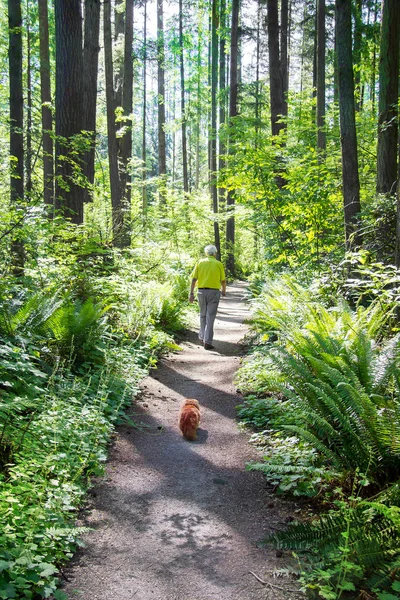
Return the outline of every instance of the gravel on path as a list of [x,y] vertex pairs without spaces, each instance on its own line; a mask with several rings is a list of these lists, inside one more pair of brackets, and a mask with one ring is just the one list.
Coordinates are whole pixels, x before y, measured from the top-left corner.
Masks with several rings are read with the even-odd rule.
[[[294,600],[300,597],[293,589],[297,586],[288,579],[274,577],[274,571],[284,565],[272,549],[259,545],[264,538],[277,529],[281,529],[291,506],[269,496],[262,473],[245,471],[245,463],[258,455],[248,443],[248,435],[240,431],[235,420],[235,406],[241,401],[232,380],[240,364],[241,347],[239,343],[246,331],[243,321],[249,314],[244,300],[245,284],[237,283],[228,287],[227,296],[221,300],[215,326],[215,350],[207,351],[201,346],[194,331],[188,332],[181,351],[165,357],[143,382],[141,395],[129,412],[132,419],[141,425],[139,429],[127,426],[118,427],[105,476],[91,491],[91,509],[83,521],[94,530],[85,536],[86,548],[80,551],[65,572],[67,580],[63,589],[72,600]],[[190,443],[182,437],[176,424],[181,401],[187,397],[199,399],[202,414],[198,440]]]

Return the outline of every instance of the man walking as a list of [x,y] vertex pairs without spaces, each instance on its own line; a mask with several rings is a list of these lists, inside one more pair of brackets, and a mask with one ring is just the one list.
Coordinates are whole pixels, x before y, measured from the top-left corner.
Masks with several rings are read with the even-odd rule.
[[226,297],[226,282],[224,268],[221,262],[216,259],[217,250],[214,245],[209,245],[204,248],[206,256],[197,263],[191,275],[191,285],[189,299],[190,304],[194,302],[194,289],[197,281],[198,289],[198,297],[200,316],[200,321],[199,338],[204,344],[204,349],[209,350],[215,349],[212,344],[213,338],[213,328],[221,293]]

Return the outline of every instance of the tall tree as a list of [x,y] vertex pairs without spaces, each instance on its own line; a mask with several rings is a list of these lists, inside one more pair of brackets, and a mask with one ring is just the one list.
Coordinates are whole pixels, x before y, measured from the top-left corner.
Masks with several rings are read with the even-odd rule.
[[361,243],[361,236],[359,223],[360,211],[360,187],[358,171],[358,164],[357,141],[355,122],[355,107],[352,50],[351,0],[336,0],[336,39],[338,74],[340,125],[342,160],[342,178],[344,205],[344,218],[346,247],[348,250],[360,247]]
[[119,147],[120,169],[120,195],[124,212],[124,228],[122,241],[123,247],[128,247],[131,242],[130,225],[131,203],[131,181],[130,168],[129,164],[132,157],[132,123],[133,101],[133,0],[125,0],[125,7],[124,32],[124,53],[123,72],[122,95],[121,103],[125,122],[124,133],[120,140]]
[[158,173],[160,180],[160,194],[159,196],[161,204],[165,202],[166,168],[166,138],[165,131],[166,115],[165,106],[166,102],[165,91],[165,53],[164,30],[163,0],[157,0],[157,48],[158,82]]
[[363,0],[356,0],[354,7],[354,47],[353,51],[354,73],[355,94],[356,100],[356,111],[361,110],[362,103],[361,86],[361,60],[362,38],[362,29],[363,19],[362,15],[363,11]]
[[[233,155],[235,119],[238,113],[238,52],[240,0],[232,0],[231,42],[230,51],[230,84],[229,107],[230,130],[229,137],[229,154]],[[235,244],[235,221],[234,216],[235,198],[233,190],[229,190],[227,197],[227,203],[226,244],[227,255],[226,266],[228,271],[232,274],[235,272],[235,256],[234,252]]]
[[32,115],[33,109],[32,100],[33,96],[32,93],[32,40],[30,16],[30,11],[29,0],[26,0],[26,60],[27,64],[26,81],[27,92],[26,105],[26,140],[25,163],[26,182],[25,185],[25,193],[28,199],[30,198],[32,189],[32,122],[33,124]]
[[398,125],[399,63],[400,21],[400,4],[398,0],[383,0],[382,12],[379,75],[379,107],[377,161],[377,192],[389,194],[395,192],[395,184],[397,180],[397,159]]
[[289,0],[281,0],[281,15],[280,38],[280,64],[284,102],[284,111],[282,115],[287,116],[287,97],[289,86],[289,56],[288,52],[289,30]]
[[183,179],[183,189],[185,193],[189,192],[188,164],[187,141],[187,124],[185,104],[185,82],[184,59],[183,21],[183,0],[179,0],[179,37],[180,59],[180,77],[181,99],[181,119],[182,123],[181,127],[182,133],[182,157]]
[[[22,39],[22,13],[20,0],[8,0],[9,52],[9,58],[10,132],[10,155],[11,159],[10,180],[10,200],[12,207],[16,208],[24,198],[24,161],[23,122],[23,102]],[[14,226],[11,248],[13,264],[16,274],[22,274],[24,263],[24,254],[23,243],[18,236],[18,227]]]
[[272,135],[278,135],[281,130],[285,128],[285,124],[281,122],[281,116],[287,114],[287,106],[284,93],[283,70],[280,53],[279,31],[278,10],[278,0],[267,0],[268,18],[268,42],[269,64],[270,92],[271,118],[271,125]]
[[[83,99],[84,115],[83,128],[88,132],[90,148],[85,154],[84,161],[84,172],[91,187],[94,183],[95,169],[96,115],[97,88],[98,66],[99,43],[100,21],[100,0],[85,0],[84,7],[84,34],[83,57],[84,69],[83,92]],[[89,190],[86,188],[86,201],[90,198]]]
[[144,14],[143,37],[143,100],[142,123],[142,193],[143,213],[146,214],[147,210],[147,190],[146,186],[147,170],[147,157],[146,134],[147,104],[147,26],[147,0],[144,0]]
[[[80,152],[74,141],[74,137],[81,132],[83,123],[83,65],[81,0],[58,0],[55,5],[56,57],[56,99],[55,103],[56,113],[56,191],[55,206],[76,225],[83,222],[84,189],[76,183],[75,176],[76,165],[82,157]],[[69,157],[72,146],[79,155],[72,163]]]
[[[227,19],[226,10],[226,0],[220,0],[219,55],[219,127],[219,158],[218,169],[221,174],[225,166],[225,161],[226,145],[225,140],[226,134],[224,130],[226,119],[226,71],[227,73],[226,64],[227,57],[225,48],[226,40],[226,23]],[[219,187],[219,209],[221,210],[223,205],[225,204],[225,198],[226,192],[225,188]]]
[[325,10],[325,0],[317,0],[317,78],[317,146],[320,152],[324,153],[326,149],[325,114],[325,71],[326,43]]
[[52,130],[53,130],[51,106],[51,78],[50,63],[49,40],[48,5],[47,0],[38,0],[39,29],[40,49],[40,77],[42,126],[43,167],[44,202],[49,205],[53,205],[54,201],[54,169],[53,146]]
[[214,218],[214,240],[217,251],[218,258],[220,258],[221,252],[220,244],[219,225],[217,217],[218,213],[218,199],[217,176],[217,102],[218,80],[218,29],[219,25],[218,4],[218,0],[212,0],[211,47],[211,130],[210,134],[211,144],[211,162],[210,166],[211,174],[211,185],[210,185]]
[[111,1],[103,2],[103,14],[104,24],[103,28],[104,42],[105,71],[106,93],[107,127],[108,154],[110,186],[112,213],[113,245],[119,247],[123,246],[124,214],[121,201],[118,167],[118,152],[115,117],[116,104],[114,90],[114,75],[112,45],[111,10]]

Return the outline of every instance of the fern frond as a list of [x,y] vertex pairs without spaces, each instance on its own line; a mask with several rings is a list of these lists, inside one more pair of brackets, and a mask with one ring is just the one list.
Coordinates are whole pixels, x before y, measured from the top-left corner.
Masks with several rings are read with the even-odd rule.
[[310,444],[314,448],[324,456],[331,462],[334,467],[339,469],[342,465],[341,461],[336,454],[310,431],[306,429],[293,425],[286,425],[281,427],[283,430],[290,431],[294,433],[299,437]]

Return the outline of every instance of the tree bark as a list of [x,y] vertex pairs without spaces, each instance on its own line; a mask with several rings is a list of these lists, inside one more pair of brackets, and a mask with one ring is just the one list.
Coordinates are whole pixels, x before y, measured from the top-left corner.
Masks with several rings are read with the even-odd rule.
[[355,122],[355,109],[354,86],[352,57],[351,20],[351,0],[336,0],[336,30],[338,75],[341,146],[342,154],[342,179],[343,189],[345,238],[347,250],[353,250],[361,247],[361,237],[359,221],[361,207],[360,202],[360,188],[358,170],[357,140]]
[[268,39],[269,61],[270,94],[271,116],[271,130],[273,136],[279,135],[280,131],[285,128],[285,123],[279,122],[281,116],[287,114],[287,110],[284,95],[284,89],[282,77],[282,66],[280,54],[279,32],[278,11],[278,0],[267,0],[268,16]]
[[124,134],[120,140],[119,148],[120,166],[120,196],[124,213],[124,226],[122,234],[121,244],[125,247],[129,247],[131,243],[131,235],[130,231],[131,221],[131,176],[129,170],[129,164],[132,157],[132,116],[133,108],[133,0],[126,0],[125,5],[125,10],[124,59],[123,73],[122,96],[122,108],[125,121]]
[[362,16],[363,0],[356,0],[354,7],[355,11],[354,20],[354,41],[353,60],[355,68],[354,71],[355,99],[355,107],[357,112],[361,110],[361,57],[362,35]]
[[116,134],[115,112],[116,106],[113,83],[114,73],[113,67],[112,48],[111,11],[111,1],[106,1],[103,5],[103,10],[104,28],[103,26],[104,40],[105,72],[106,90],[106,99],[107,121],[108,145],[109,173],[112,211],[113,245],[117,247],[122,247],[122,235],[124,224],[124,214],[122,209],[120,191],[118,168],[118,150]]
[[84,161],[84,172],[90,187],[85,189],[85,202],[92,199],[95,170],[96,117],[97,87],[99,44],[100,20],[100,0],[85,0],[84,9],[84,43],[83,47],[84,61],[84,75],[83,96],[84,116],[83,129],[88,132],[90,148],[85,154]]
[[289,86],[289,68],[288,50],[289,28],[288,24],[289,10],[288,0],[281,0],[281,17],[280,40],[280,65],[282,82],[283,96],[283,115],[287,117],[288,111],[287,97]]
[[[234,138],[233,134],[235,126],[234,120],[238,113],[238,53],[240,0],[232,0],[231,44],[230,53],[230,85],[229,108],[230,126],[229,141],[229,154],[233,156]],[[226,235],[226,243],[227,257],[226,266],[229,273],[234,275],[235,269],[235,222],[234,215],[235,199],[233,191],[229,190],[227,197],[227,212]]]
[[27,54],[26,58],[27,64],[27,85],[26,130],[26,142],[25,165],[26,182],[25,185],[25,195],[28,200],[31,198],[32,186],[32,53],[31,44],[32,40],[31,33],[31,29],[29,11],[29,0],[26,0],[26,50]]
[[67,158],[73,146],[76,150],[73,137],[81,132],[83,121],[83,60],[81,0],[57,0],[55,5],[56,57],[56,134],[57,138],[56,149],[56,194],[55,205],[61,212],[75,224],[81,224],[83,220],[84,189],[75,183],[74,168],[77,164],[81,167],[82,154],[79,150],[73,165]]
[[398,0],[383,0],[382,13],[379,76],[379,107],[378,130],[377,163],[377,193],[394,194],[397,177],[397,159],[398,125],[399,50],[400,36],[400,4]]
[[218,259],[221,255],[219,228],[219,224],[217,218],[218,212],[217,165],[217,99],[218,77],[218,29],[219,25],[218,4],[218,0],[212,0],[212,24],[211,57],[211,130],[210,134],[211,138],[211,191],[212,203],[214,215],[214,240],[217,251]]
[[[51,78],[50,65],[49,42],[48,11],[48,5],[47,0],[38,0],[39,26],[40,50],[40,68],[41,98],[43,161],[43,174],[44,202],[51,207],[54,203],[54,168],[53,145],[52,132],[53,130],[51,106]],[[48,216],[52,216],[52,211],[50,211]]]
[[[9,88],[10,100],[9,104],[10,110],[10,156],[12,160],[10,170],[10,202],[13,209],[24,200],[24,163],[23,120],[23,86],[22,63],[22,23],[21,4],[20,0],[8,0],[9,51]],[[15,275],[22,275],[24,266],[24,247],[19,235],[20,227],[14,227],[11,249],[13,267]]]
[[157,0],[157,41],[158,81],[158,165],[159,187],[159,200],[161,204],[165,204],[166,199],[165,195],[166,179],[166,146],[165,125],[166,121],[165,108],[166,101],[165,96],[165,54],[164,33],[163,0]]
[[317,11],[317,147],[321,155],[324,154],[326,150],[325,114],[325,68],[326,46],[325,15],[325,0],[318,0]]
[[[220,0],[220,25],[219,48],[219,128],[219,157],[218,168],[220,175],[225,166],[225,161],[226,145],[225,141],[226,133],[224,129],[226,120],[226,54],[225,50],[226,36],[226,0]],[[225,188],[219,187],[219,211],[223,210],[226,192]]]
[[146,67],[147,61],[147,0],[144,0],[144,17],[143,40],[144,47],[143,64],[143,100],[142,123],[142,194],[143,214],[146,215],[147,211],[147,193],[146,182],[147,172],[146,168],[147,159],[146,136],[147,101],[147,88],[146,84],[147,78],[147,71]]
[[180,76],[181,98],[181,108],[182,130],[182,156],[183,178],[183,190],[186,195],[189,191],[188,166],[187,149],[187,133],[186,120],[185,97],[185,86],[184,63],[183,25],[183,0],[179,0],[179,36],[180,58]]

